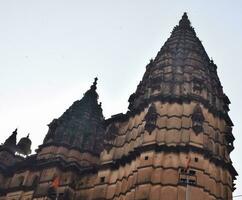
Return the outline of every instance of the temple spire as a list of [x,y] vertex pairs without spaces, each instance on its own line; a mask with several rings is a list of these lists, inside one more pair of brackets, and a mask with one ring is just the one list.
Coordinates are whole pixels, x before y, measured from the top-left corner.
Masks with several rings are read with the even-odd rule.
[[16,145],[17,130],[17,127],[12,133],[10,137],[9,135],[9,139],[8,137],[4,143],[4,145],[12,147],[15,147]]
[[[221,98],[223,93],[221,84],[216,73],[216,65],[211,62],[201,42],[197,36],[186,13],[184,13],[177,26],[175,26],[170,36],[156,56],[154,60],[149,63],[146,68],[146,71],[141,81],[137,87],[136,92],[131,95],[129,99],[129,109],[131,110],[140,109],[141,106],[147,105],[153,102],[157,99],[161,99],[165,101],[169,100],[178,101],[184,100],[185,101],[193,99],[201,98],[201,101],[206,101],[208,105],[222,112],[221,105],[225,104]],[[203,95],[206,90],[207,96]],[[219,99],[221,103],[216,103]],[[203,73],[200,73],[202,69]],[[216,98],[214,94],[217,94]]]
[[[96,153],[100,153],[102,148],[102,144],[99,140],[99,137],[102,137],[104,133],[103,127],[104,119],[102,112],[101,103],[98,103],[98,93],[96,92],[97,86],[97,82],[98,78],[95,78],[93,83],[90,87],[90,89],[85,92],[83,98],[79,100],[74,102],[58,119],[54,119],[49,125],[49,130],[44,140],[44,143],[55,143],[68,145],[69,147],[73,147],[83,150],[81,151],[87,150],[92,151]],[[99,143],[98,145],[95,143]]]

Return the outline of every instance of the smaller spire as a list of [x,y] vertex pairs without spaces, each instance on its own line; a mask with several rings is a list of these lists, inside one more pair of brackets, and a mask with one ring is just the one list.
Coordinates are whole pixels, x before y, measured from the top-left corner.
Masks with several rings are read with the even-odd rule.
[[[103,129],[104,118],[102,112],[101,104],[98,103],[98,94],[96,90],[97,82],[98,78],[95,78],[94,81],[89,90],[87,90],[82,99],[76,101],[64,112],[62,116],[51,123],[49,127],[49,130],[44,140],[45,144],[49,143],[49,145],[57,143],[58,144],[63,144],[67,145],[72,148],[73,147],[80,149],[82,152],[87,150],[96,154],[101,152],[101,148],[102,144],[99,139],[104,135],[104,127]],[[25,149],[25,143],[22,142],[23,146],[24,147],[20,149]]]
[[9,138],[7,138],[4,144],[8,146],[15,146],[16,144],[17,129],[17,127],[12,133]]
[[191,27],[191,23],[190,20],[189,20],[186,12],[184,12],[184,13],[181,20],[179,22],[179,27],[185,28],[190,27]]

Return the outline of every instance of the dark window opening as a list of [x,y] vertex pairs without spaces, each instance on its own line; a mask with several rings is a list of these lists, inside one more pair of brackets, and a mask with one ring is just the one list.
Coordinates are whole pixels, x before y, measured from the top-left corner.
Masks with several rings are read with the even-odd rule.
[[147,156],[146,155],[144,159],[147,160],[150,158]]
[[183,178],[179,180],[182,182],[180,183],[186,183],[187,181],[187,180]]
[[198,158],[196,156],[195,158],[195,162],[198,162]]
[[101,183],[104,183],[105,181],[105,177],[101,177],[100,180]]
[[197,172],[193,170],[189,170],[189,175],[195,175],[196,173]]

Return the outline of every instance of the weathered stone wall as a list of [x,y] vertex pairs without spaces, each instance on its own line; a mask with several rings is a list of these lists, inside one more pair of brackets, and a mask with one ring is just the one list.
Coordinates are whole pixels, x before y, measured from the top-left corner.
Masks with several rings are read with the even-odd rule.
[[[226,124],[224,120],[214,116],[205,108],[201,105],[203,114],[205,118],[203,127],[204,131],[197,134],[192,129],[192,116],[196,102],[180,104],[175,103],[173,104],[156,102],[155,106],[159,116],[156,123],[156,128],[150,133],[145,130],[145,123],[144,119],[147,112],[148,108],[124,122],[119,123],[115,123],[119,130],[113,143],[114,147],[109,151],[104,151],[101,156],[102,165],[111,165],[115,162],[120,163],[117,168],[107,167],[99,171],[95,183],[91,177],[89,181],[86,180],[79,193],[84,199],[97,199],[101,198],[108,199],[153,199],[151,200],[160,199],[185,199],[185,186],[179,183],[180,170],[185,167],[188,159],[191,158],[190,169],[195,171],[197,180],[196,186],[190,186],[191,199],[232,199],[232,178],[230,172],[225,166],[230,161],[226,147],[226,141],[224,137],[226,133]],[[148,147],[154,144],[159,147],[149,149]],[[225,164],[218,164],[215,160],[217,159]],[[131,155],[136,153],[132,158],[127,158]]]
[[99,163],[99,157],[87,152],[81,152],[77,150],[68,148],[67,147],[50,145],[46,147],[41,149],[41,150],[38,154],[37,158],[38,160],[43,159],[48,159],[57,158],[57,157],[61,158],[67,162],[77,162],[79,165],[84,166],[88,166]]

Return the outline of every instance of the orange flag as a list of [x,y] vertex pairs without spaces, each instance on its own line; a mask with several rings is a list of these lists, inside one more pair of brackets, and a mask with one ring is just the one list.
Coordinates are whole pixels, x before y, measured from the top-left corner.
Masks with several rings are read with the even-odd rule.
[[59,187],[60,181],[59,177],[56,176],[53,181],[52,184],[52,185],[54,188],[58,188]]
[[189,166],[190,168],[191,157],[189,157],[186,164],[185,169],[186,170],[188,170]]

